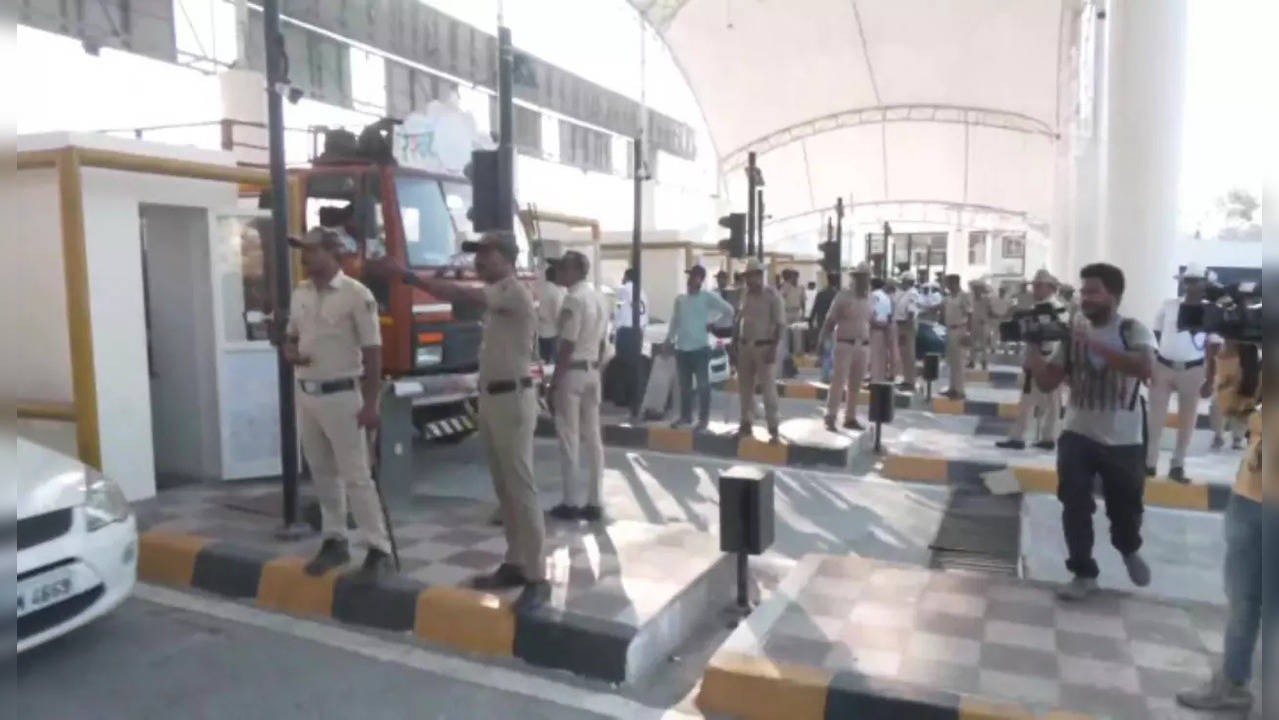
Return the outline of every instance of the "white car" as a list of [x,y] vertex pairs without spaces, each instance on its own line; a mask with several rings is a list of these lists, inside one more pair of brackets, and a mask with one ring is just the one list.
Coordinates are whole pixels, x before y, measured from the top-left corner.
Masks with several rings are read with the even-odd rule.
[[[709,381],[712,386],[722,383],[728,380],[730,376],[730,366],[727,350],[729,341],[717,337],[713,334],[708,332],[708,342],[711,351],[708,360],[708,371]],[[653,344],[663,344],[667,336],[667,323],[659,319],[653,319],[645,328],[642,355],[651,362]]]
[[131,592],[137,577],[138,534],[134,515],[121,489],[113,481],[74,458],[20,437],[16,446],[17,510],[17,652],[22,652],[90,622],[117,607]]

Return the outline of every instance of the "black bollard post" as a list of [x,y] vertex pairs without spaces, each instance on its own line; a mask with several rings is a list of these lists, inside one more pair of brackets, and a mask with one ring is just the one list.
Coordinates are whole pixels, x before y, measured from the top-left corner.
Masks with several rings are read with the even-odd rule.
[[894,389],[891,382],[877,382],[871,382],[870,389],[869,416],[870,421],[875,423],[874,450],[877,454],[882,451],[882,423],[892,423],[894,415]]
[[751,466],[734,466],[720,473],[718,484],[720,507],[720,551],[735,553],[737,568],[735,608],[739,618],[750,613],[748,556],[760,554],[773,543],[774,535],[774,476],[772,470]]
[[924,357],[923,376],[926,382],[926,400],[931,403],[932,397],[932,384],[939,378],[940,364],[940,355],[936,353],[929,353]]

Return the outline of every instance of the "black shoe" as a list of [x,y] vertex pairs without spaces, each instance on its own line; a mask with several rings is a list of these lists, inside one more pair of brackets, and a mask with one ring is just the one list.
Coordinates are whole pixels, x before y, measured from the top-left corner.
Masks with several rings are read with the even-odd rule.
[[553,507],[548,513],[552,518],[563,521],[575,521],[581,519],[581,508],[561,503]]
[[827,417],[824,421],[824,425],[827,431],[833,432],[837,432],[837,428],[836,426],[835,419]]
[[350,557],[347,540],[329,537],[324,540],[316,556],[305,565],[304,570],[307,575],[314,577],[321,576],[330,570],[348,564]]
[[1184,467],[1180,466],[1171,466],[1167,477],[1173,481],[1181,483],[1189,483],[1190,479],[1186,477]]
[[671,424],[671,428],[675,429],[679,429],[691,424],[691,419],[686,419],[681,418],[676,420]]
[[1007,439],[1007,440],[996,442],[995,445],[998,448],[1020,450],[1024,450],[1026,446],[1024,440],[1014,439]]
[[694,428],[694,432],[707,432],[709,425],[709,420],[700,420]]
[[1044,440],[1039,442],[1035,443],[1035,447],[1043,450],[1050,451],[1054,451],[1056,446],[1055,441],[1049,440]]
[[984,361],[983,361],[981,365],[982,365],[982,370],[988,370],[988,362]]
[[864,426],[860,422],[854,419],[844,421],[843,427],[846,429],[858,431],[864,430]]
[[603,511],[601,506],[588,504],[579,509],[579,519],[592,523],[599,522],[603,519]]
[[741,424],[738,429],[736,435],[740,438],[747,438],[753,436],[753,427],[749,424]]
[[542,580],[528,582],[514,603],[514,610],[518,613],[530,612],[539,608],[549,601],[551,593],[549,582]]
[[502,563],[492,574],[478,576],[472,579],[470,587],[480,590],[500,590],[527,585],[528,581],[523,572],[519,567],[509,563]]
[[357,584],[366,585],[372,585],[394,573],[393,560],[388,554],[377,548],[370,548],[364,559],[362,566],[353,574],[352,578]]
[[1155,477],[1157,474],[1157,468],[1152,466],[1146,467],[1146,477]]

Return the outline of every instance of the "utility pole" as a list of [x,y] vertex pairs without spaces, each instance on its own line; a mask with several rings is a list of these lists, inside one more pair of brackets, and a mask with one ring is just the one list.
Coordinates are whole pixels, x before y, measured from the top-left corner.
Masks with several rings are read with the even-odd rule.
[[285,538],[294,538],[307,535],[309,529],[298,522],[298,463],[293,367],[284,357],[283,342],[288,320],[292,285],[291,262],[288,240],[287,191],[282,93],[287,92],[286,62],[280,24],[279,0],[263,0],[264,35],[267,83],[268,138],[271,191],[272,244],[274,299],[274,331],[277,337],[277,371],[282,484],[282,526],[276,535]]
[[762,185],[756,188],[757,196],[756,206],[758,215],[757,228],[757,235],[758,259],[762,262],[765,256],[764,248],[763,229],[765,218],[764,191]]
[[[842,251],[844,240],[842,229],[842,221],[844,214],[844,205],[842,197],[837,197],[835,209],[836,218],[835,225],[835,241],[839,243],[840,251],[839,256],[842,264]],[[834,271],[842,273],[842,268],[838,267]]]
[[502,229],[512,232],[515,209],[514,179],[513,96],[513,49],[510,32],[499,15],[498,40],[498,99],[499,143],[498,151],[499,189],[498,205],[501,209]]
[[643,328],[641,327],[642,281],[642,218],[643,202],[642,198],[643,166],[643,141],[642,133],[634,137],[633,146],[633,218],[631,258],[631,266],[633,270],[633,280],[631,292],[631,326],[636,335],[631,360],[633,375],[633,385],[631,415],[633,420],[639,419],[644,385],[642,367]]
[[756,224],[757,220],[756,201],[756,153],[752,150],[748,155],[748,159],[746,171],[747,177],[747,198],[748,202],[747,215],[747,256],[753,256],[757,255],[756,242]]

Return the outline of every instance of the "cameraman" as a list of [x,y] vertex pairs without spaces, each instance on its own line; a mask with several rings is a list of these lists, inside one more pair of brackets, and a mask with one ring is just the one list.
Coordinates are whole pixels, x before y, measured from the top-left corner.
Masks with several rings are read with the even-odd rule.
[[1203,301],[1207,282],[1207,272],[1201,264],[1191,262],[1178,277],[1182,288],[1183,296],[1165,301],[1156,315],[1154,329],[1158,349],[1151,379],[1146,474],[1153,477],[1157,472],[1157,464],[1170,396],[1176,392],[1178,406],[1177,435],[1168,475],[1169,479],[1180,482],[1189,482],[1184,469],[1187,448],[1195,427],[1200,398],[1211,398],[1218,339],[1211,335],[1177,330],[1178,310],[1182,304],[1198,305]]
[[1113,546],[1121,553],[1131,581],[1140,587],[1150,584],[1150,568],[1140,556],[1144,482],[1143,408],[1140,404],[1140,383],[1150,377],[1154,339],[1149,329],[1136,320],[1120,316],[1117,310],[1125,288],[1124,272],[1112,265],[1097,262],[1081,269],[1081,311],[1090,323],[1075,326],[1071,340],[1062,342],[1049,360],[1036,351],[1027,354],[1028,367],[1042,392],[1054,392],[1065,380],[1071,389],[1069,408],[1057,452],[1058,497],[1063,506],[1062,523],[1069,556],[1065,565],[1076,577],[1058,592],[1061,599],[1083,601],[1096,592],[1099,569],[1093,557],[1094,478],[1100,477]]
[[[1052,357],[1060,343],[1055,340],[1035,343],[1027,342],[1024,349],[1022,394],[1020,398],[1018,415],[1008,439],[995,443],[998,448],[1024,450],[1026,426],[1037,411],[1039,415],[1037,447],[1046,450],[1054,450],[1056,445],[1056,430],[1060,412],[1062,394],[1060,388],[1047,392],[1040,389],[1032,379],[1029,358],[1030,354],[1039,354],[1042,358]],[[1031,284],[1035,308],[1048,303],[1056,310],[1062,307],[1055,297],[1058,287],[1058,281],[1047,269],[1040,269],[1035,274]]]
[[[1252,661],[1258,636],[1268,627],[1273,629],[1279,597],[1279,588],[1274,587],[1274,575],[1263,570],[1263,561],[1273,566],[1279,550],[1275,528],[1279,526],[1279,512],[1269,503],[1275,491],[1273,471],[1263,482],[1262,469],[1263,428],[1261,406],[1262,388],[1258,345],[1239,344],[1239,352],[1220,355],[1215,384],[1218,402],[1227,417],[1247,420],[1250,434],[1248,449],[1239,468],[1225,517],[1226,554],[1224,566],[1224,577],[1229,613],[1225,631],[1222,666],[1204,685],[1177,694],[1179,704],[1198,710],[1248,710],[1255,700],[1247,686],[1252,677]],[[1270,418],[1271,442],[1275,442],[1276,418]]]

